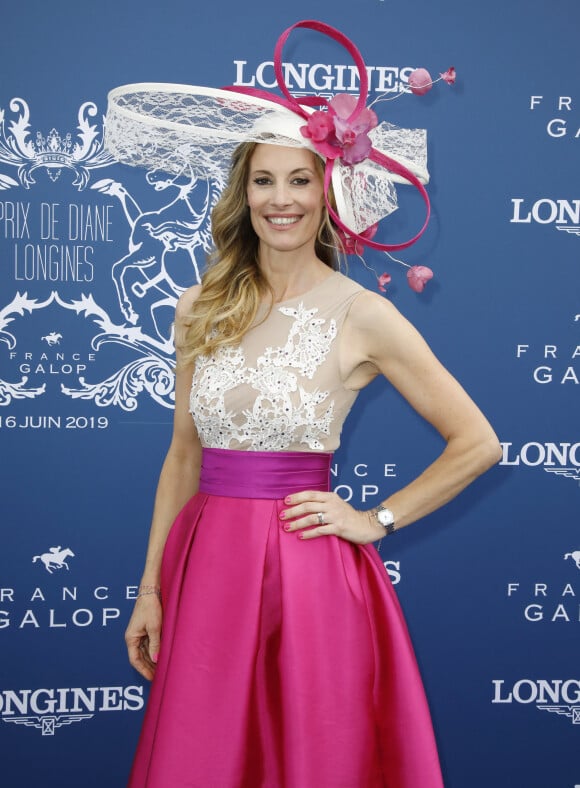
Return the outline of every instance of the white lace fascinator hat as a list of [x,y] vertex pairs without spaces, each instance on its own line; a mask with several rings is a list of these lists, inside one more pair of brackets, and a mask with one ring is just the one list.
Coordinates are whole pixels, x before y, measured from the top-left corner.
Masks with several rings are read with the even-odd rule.
[[[199,178],[213,177],[225,184],[233,151],[242,142],[255,142],[308,148],[325,160],[325,193],[328,210],[338,229],[344,252],[360,254],[366,246],[386,252],[404,249],[414,243],[426,229],[430,213],[429,199],[424,187],[428,179],[425,129],[400,129],[387,122],[379,123],[375,112],[366,106],[368,79],[364,61],[355,46],[338,30],[320,22],[306,20],[294,24],[284,32],[277,42],[274,55],[274,68],[282,96],[244,87],[216,88],[162,83],[140,83],[117,87],[110,92],[106,121],[105,145],[117,160],[128,165],[162,169],[170,173],[182,172],[184,164]],[[289,35],[296,28],[312,29],[331,37],[346,48],[353,58],[359,74],[360,91],[358,96],[348,93],[339,94],[329,101],[319,96],[293,98],[285,82],[282,65],[282,49]],[[379,222],[397,208],[396,182],[410,184],[421,193],[426,207],[426,219],[414,237],[402,243],[386,244],[373,240]],[[335,204],[328,199],[331,185]]]

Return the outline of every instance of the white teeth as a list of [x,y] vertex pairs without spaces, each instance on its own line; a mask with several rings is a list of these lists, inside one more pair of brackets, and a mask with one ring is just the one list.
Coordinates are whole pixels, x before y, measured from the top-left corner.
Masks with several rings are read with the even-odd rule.
[[287,225],[295,223],[298,221],[298,217],[268,217],[268,222],[277,225]]

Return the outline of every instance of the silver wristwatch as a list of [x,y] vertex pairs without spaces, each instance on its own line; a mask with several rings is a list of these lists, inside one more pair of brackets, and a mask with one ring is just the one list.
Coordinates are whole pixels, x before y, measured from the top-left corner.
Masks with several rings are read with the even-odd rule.
[[373,514],[379,525],[384,526],[387,536],[395,532],[395,520],[393,512],[381,504],[373,510]]

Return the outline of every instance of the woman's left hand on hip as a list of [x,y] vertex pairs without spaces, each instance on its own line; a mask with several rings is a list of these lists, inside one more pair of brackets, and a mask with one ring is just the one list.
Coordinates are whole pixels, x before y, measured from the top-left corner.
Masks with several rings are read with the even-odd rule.
[[379,540],[384,534],[384,529],[378,523],[374,523],[368,512],[357,510],[335,493],[316,491],[304,491],[285,497],[284,506],[279,516],[285,530],[289,533],[297,532],[299,537],[304,540],[317,538],[323,536],[334,535],[353,543],[366,544]]

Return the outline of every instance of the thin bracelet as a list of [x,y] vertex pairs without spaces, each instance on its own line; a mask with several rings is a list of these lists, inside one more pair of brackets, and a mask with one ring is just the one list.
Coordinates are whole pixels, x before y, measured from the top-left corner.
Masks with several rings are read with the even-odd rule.
[[143,585],[138,588],[138,593],[135,598],[137,599],[141,597],[154,594],[158,596],[159,599],[161,599],[161,591],[159,586],[151,585]]
[[[365,511],[369,518],[369,521],[374,525],[380,525],[374,516],[374,509]],[[377,551],[380,552],[381,545],[384,537],[387,534],[383,534],[378,540],[373,540],[376,542],[378,541]]]

